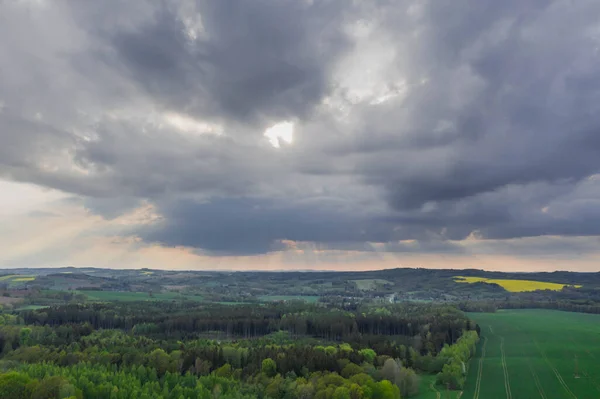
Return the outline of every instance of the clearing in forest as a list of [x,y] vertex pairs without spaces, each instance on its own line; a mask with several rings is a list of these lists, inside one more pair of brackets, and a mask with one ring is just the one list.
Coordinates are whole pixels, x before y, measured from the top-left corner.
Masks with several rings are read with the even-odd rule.
[[199,301],[203,301],[203,297],[196,295],[187,295],[170,292],[156,292],[158,293],[142,292],[116,291],[82,290],[77,292],[80,293],[85,294],[90,301],[98,301],[102,302],[115,301],[137,301],[178,300]]
[[579,399],[600,398],[600,364],[596,360],[600,355],[600,315],[586,314],[547,310],[509,310],[492,313],[470,313],[469,317],[476,321],[481,328],[481,338],[477,353],[470,363],[468,378],[462,398],[466,399],[501,398]]
[[392,282],[387,280],[381,279],[363,279],[359,280],[349,280],[355,283],[358,290],[366,291],[370,290],[374,290],[380,286],[393,284]]
[[[473,277],[455,276],[454,278],[456,282],[463,283],[472,283],[481,282],[495,284],[499,285],[509,292],[523,292],[541,290],[549,290],[558,291],[562,290],[565,286],[569,286],[569,284],[554,283],[528,280],[504,279],[491,279],[479,277]],[[582,285],[575,285],[576,288],[580,288]]]
[[319,300],[319,296],[315,296],[287,295],[262,295],[264,296],[259,296],[259,300],[264,302],[281,301],[303,301],[309,303],[315,303]]

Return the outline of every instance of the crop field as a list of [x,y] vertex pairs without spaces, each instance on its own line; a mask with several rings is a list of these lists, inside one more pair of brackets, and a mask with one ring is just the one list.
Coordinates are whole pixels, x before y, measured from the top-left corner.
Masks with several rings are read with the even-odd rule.
[[35,280],[35,277],[17,277],[10,280],[13,282],[26,282]]
[[467,381],[462,399],[495,399],[499,398],[516,399],[585,399],[600,398],[600,315],[585,314],[546,310],[509,310],[495,313],[470,313],[469,316],[477,322],[481,328],[481,339],[476,356],[471,360]]
[[[569,284],[552,283],[539,281],[525,280],[501,279],[492,279],[477,277],[470,277],[456,276],[454,278],[456,282],[463,283],[477,283],[475,282],[494,283],[499,285],[509,292],[525,292],[539,290],[548,290],[559,291]],[[574,287],[580,288],[582,286],[578,285]]]
[[136,292],[114,291],[85,290],[78,292],[84,294],[92,301],[133,301],[156,300],[180,300],[184,299],[192,301],[203,301],[202,297],[195,295],[182,295],[178,293],[153,293],[151,297],[148,292]]
[[21,275],[13,274],[11,275],[6,275],[0,276],[0,281],[4,281],[9,283],[9,284],[13,283],[26,282],[35,280],[35,276],[27,275]]
[[20,311],[25,310],[36,310],[48,308],[50,306],[46,305],[42,306],[43,305],[25,305],[27,306],[22,306],[17,308],[16,310]]
[[307,296],[297,295],[264,295],[259,297],[259,300],[266,302],[273,301],[286,301],[295,300],[304,301],[310,303],[315,303],[319,300],[319,296],[311,296],[305,295]]
[[360,280],[350,280],[353,281],[356,285],[357,289],[362,290],[374,290],[380,285],[393,284],[390,281],[382,279],[362,279]]

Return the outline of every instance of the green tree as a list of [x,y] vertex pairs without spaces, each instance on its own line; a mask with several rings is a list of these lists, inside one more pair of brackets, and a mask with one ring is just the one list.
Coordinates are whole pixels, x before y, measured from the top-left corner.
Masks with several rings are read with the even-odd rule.
[[400,393],[399,388],[387,380],[383,380],[375,384],[373,391],[373,399],[400,399],[401,397]]
[[344,378],[349,378],[354,375],[358,374],[363,373],[363,369],[359,366],[353,363],[349,363],[342,369],[341,374]]
[[11,372],[0,375],[0,398],[13,398],[17,399],[26,398],[30,398],[32,392],[35,388],[36,383],[29,376],[16,372]]
[[230,378],[232,375],[232,367],[230,364],[226,363],[226,364],[219,368],[214,371],[215,375],[221,377],[226,378]]
[[171,357],[162,349],[158,348],[151,352],[148,356],[148,365],[156,370],[158,374],[162,376],[165,373],[170,370],[171,364]]
[[340,386],[335,389],[332,399],[351,399],[349,389],[343,386]]
[[265,375],[269,377],[273,377],[276,375],[277,371],[277,366],[274,360],[270,358],[267,358],[262,361],[261,368],[261,370]]
[[396,383],[400,390],[402,397],[409,397],[417,395],[419,392],[419,378],[416,373],[412,369],[403,367],[400,371],[398,380]]
[[397,385],[400,375],[400,365],[394,359],[388,358],[381,369],[381,377]]
[[376,355],[376,353],[374,350],[370,349],[366,348],[368,349],[362,349],[358,352],[370,363],[373,363],[375,359]]
[[30,328],[25,327],[20,330],[19,337],[19,344],[22,346],[28,346],[30,342],[30,339],[32,331]]

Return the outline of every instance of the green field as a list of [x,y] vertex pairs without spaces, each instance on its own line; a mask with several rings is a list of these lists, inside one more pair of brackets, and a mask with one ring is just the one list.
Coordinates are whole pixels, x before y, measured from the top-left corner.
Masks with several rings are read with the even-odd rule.
[[315,303],[319,300],[319,296],[312,296],[288,295],[290,296],[282,295],[264,295],[259,297],[259,300],[267,302],[272,301],[286,301],[297,300],[304,301],[310,303]]
[[178,293],[166,292],[168,293],[153,293],[151,297],[148,292],[136,292],[112,291],[84,290],[86,291],[79,291],[79,293],[86,295],[90,301],[132,301],[155,300],[180,300],[201,301],[204,299],[200,296],[194,295],[182,295]]
[[382,285],[393,284],[393,283],[387,280],[381,279],[363,279],[359,280],[350,280],[356,284],[357,289],[365,291],[366,290],[373,290]]
[[15,309],[15,310],[19,311],[26,310],[36,310],[48,308],[50,306],[44,305],[25,305],[27,306],[22,306]]
[[476,356],[471,360],[467,382],[462,398],[467,399],[525,398],[558,399],[585,399],[600,398],[600,315],[544,310],[512,310],[493,313],[470,313],[469,316],[481,326],[481,339]]

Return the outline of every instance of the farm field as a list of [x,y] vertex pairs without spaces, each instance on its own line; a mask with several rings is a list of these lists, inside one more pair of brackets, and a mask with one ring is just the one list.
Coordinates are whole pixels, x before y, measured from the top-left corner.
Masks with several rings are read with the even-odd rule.
[[36,305],[26,305],[24,306],[19,307],[15,310],[21,311],[22,310],[35,310],[47,308],[50,306]]
[[481,338],[476,356],[471,360],[466,386],[462,398],[467,399],[494,399],[498,398],[517,399],[586,399],[600,398],[600,315],[575,313],[547,310],[509,310],[495,313],[470,313],[469,317],[476,321],[481,328]]
[[359,280],[352,280],[356,285],[357,289],[362,290],[373,290],[377,288],[379,286],[387,284],[392,284],[390,281],[382,279],[363,279]]
[[[529,280],[505,279],[493,279],[478,277],[470,277],[456,276],[454,281],[461,283],[474,283],[478,282],[491,283],[499,285],[509,292],[527,292],[539,290],[546,290],[559,291],[569,284],[554,283]],[[575,288],[580,288],[582,285],[576,285]]]
[[36,277],[32,275],[28,275],[10,274],[11,275],[6,275],[0,276],[0,282],[8,283],[9,285],[10,286],[17,285],[21,283],[29,282],[35,280]]
[[315,303],[319,300],[319,296],[315,296],[289,295],[262,295],[264,296],[259,296],[259,300],[264,302],[275,301],[284,301],[297,300],[304,301],[310,303]]
[[87,296],[89,300],[94,301],[132,301],[155,300],[179,300],[184,299],[192,301],[201,301],[204,299],[200,296],[194,295],[186,295],[184,296],[178,293],[153,293],[151,297],[148,292],[135,292],[113,291],[83,290],[78,292]]

